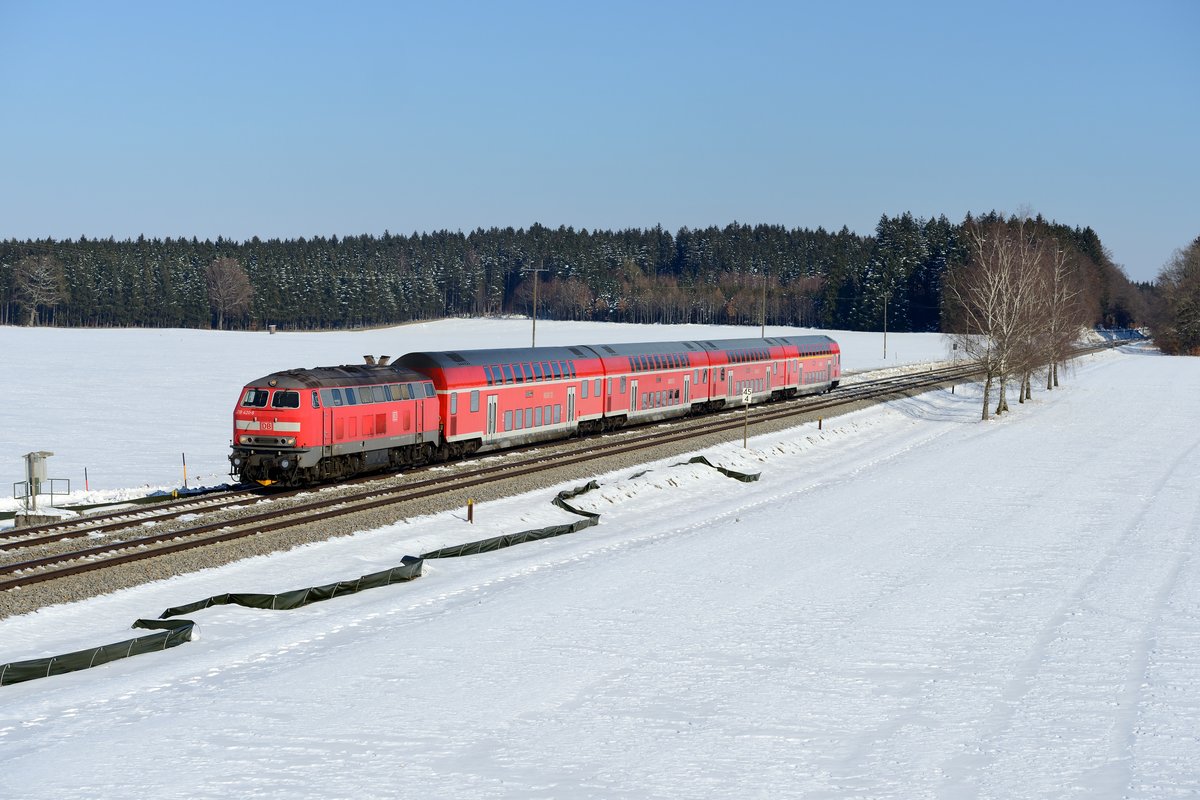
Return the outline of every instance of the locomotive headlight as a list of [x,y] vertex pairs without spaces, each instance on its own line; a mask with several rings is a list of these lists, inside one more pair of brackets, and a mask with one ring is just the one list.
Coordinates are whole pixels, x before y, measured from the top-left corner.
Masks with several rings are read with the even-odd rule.
[[296,441],[296,437],[288,437],[282,440],[284,445],[290,447],[295,445]]
[[244,445],[248,445],[253,443],[253,436],[244,435],[239,437],[239,442]]

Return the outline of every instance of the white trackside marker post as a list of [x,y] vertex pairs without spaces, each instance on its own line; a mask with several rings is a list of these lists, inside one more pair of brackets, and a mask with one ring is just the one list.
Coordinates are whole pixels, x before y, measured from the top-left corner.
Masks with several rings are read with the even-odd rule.
[[744,406],[744,428],[743,445],[744,449],[748,449],[747,440],[748,442],[748,416],[752,394],[751,388],[745,386],[742,390],[742,398]]

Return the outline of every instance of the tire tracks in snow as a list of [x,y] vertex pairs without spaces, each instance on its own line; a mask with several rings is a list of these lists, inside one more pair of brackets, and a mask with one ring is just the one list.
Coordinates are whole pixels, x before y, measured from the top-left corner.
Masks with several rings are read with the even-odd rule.
[[[1185,566],[1191,559],[1200,517],[1200,499],[1193,504],[1183,524],[1158,519],[1163,511],[1157,494],[1138,496],[1138,510],[1117,538],[1041,628],[1020,667],[1012,675],[993,704],[986,729],[980,731],[977,752],[956,757],[943,768],[951,780],[941,789],[943,798],[1035,796],[1062,797],[1064,776],[1082,797],[1127,797],[1137,767],[1132,760],[1139,715],[1146,701],[1148,667],[1163,614]],[[1088,733],[1084,748],[1092,765],[1072,776],[1053,768],[1056,751],[1068,747],[1077,755],[1081,742],[1063,742],[1061,720],[1049,719],[1065,710],[1076,718],[1065,730]],[[1189,483],[1200,470],[1200,438],[1146,484],[1168,488]],[[1013,776],[1027,775],[1030,756],[1047,759],[1046,769],[1033,770],[1049,783],[1040,789],[1026,784],[1012,785]],[[1118,637],[1128,643],[1126,648],[1092,646],[1099,638]],[[1099,663],[1096,658],[1123,649],[1129,654],[1117,664]],[[1036,741],[1012,746],[1011,740],[1024,737]],[[1069,770],[1069,764],[1061,763],[1058,770]],[[1022,765],[1008,763],[1020,758]]]

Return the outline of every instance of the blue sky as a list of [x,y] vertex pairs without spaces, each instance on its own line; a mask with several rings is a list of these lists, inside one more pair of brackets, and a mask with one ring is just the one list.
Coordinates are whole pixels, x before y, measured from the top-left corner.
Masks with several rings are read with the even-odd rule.
[[957,222],[968,212],[1032,210],[1069,225],[1091,225],[1132,279],[1149,280],[1200,228],[1200,2],[660,2],[340,2],[71,3],[0,0],[0,238],[177,236],[236,239],[542,225],[595,228],[708,226],[739,222],[872,232],[881,214],[945,215]]

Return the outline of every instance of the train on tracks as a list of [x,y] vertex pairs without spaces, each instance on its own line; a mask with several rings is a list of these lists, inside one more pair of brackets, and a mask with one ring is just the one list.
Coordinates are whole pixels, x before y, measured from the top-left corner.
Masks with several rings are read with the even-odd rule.
[[246,384],[235,407],[230,474],[241,481],[294,486],[346,478],[371,471],[390,470],[534,442],[617,429],[629,425],[833,390],[841,378],[840,345],[829,336],[813,336],[418,352],[395,359],[366,357],[367,363],[276,372]]

